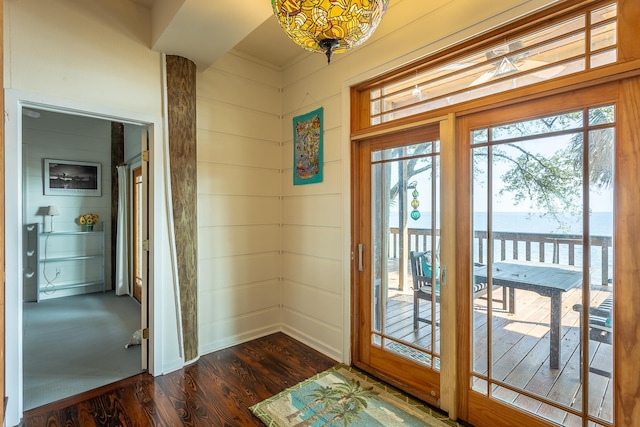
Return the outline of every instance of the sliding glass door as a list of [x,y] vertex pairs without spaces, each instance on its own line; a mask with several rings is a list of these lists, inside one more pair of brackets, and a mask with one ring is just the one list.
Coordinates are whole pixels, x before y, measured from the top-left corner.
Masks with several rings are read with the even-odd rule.
[[594,90],[586,96],[559,96],[521,106],[492,110],[465,118],[460,129],[468,152],[467,162],[470,180],[469,217],[468,280],[472,286],[485,286],[489,293],[469,295],[469,324],[465,326],[471,343],[467,356],[469,385],[469,422],[486,426],[485,409],[511,407],[559,425],[613,426],[613,338],[615,281],[613,276],[614,162],[617,109],[604,90]]
[[435,405],[439,405],[441,348],[440,285],[440,150],[439,127],[437,123],[426,127],[362,141],[358,145],[359,173],[358,204],[363,209],[357,219],[360,239],[356,246],[359,290],[358,294],[359,316],[362,320],[358,333],[358,362]]

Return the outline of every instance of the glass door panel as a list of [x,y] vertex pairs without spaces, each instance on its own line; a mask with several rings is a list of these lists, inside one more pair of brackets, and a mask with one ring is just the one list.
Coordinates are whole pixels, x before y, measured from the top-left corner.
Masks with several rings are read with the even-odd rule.
[[472,309],[471,383],[474,391],[563,425],[582,425],[583,418],[602,426],[613,421],[612,343],[613,259],[613,163],[615,111],[612,104],[471,130],[472,186]]
[[[373,325],[371,340],[373,345],[437,370],[439,369],[439,337],[440,333],[439,304],[438,258],[439,240],[438,233],[439,145],[436,140],[412,145],[371,152],[372,204],[371,208],[372,226],[372,291],[374,296],[372,309]],[[427,275],[428,281],[420,284],[414,283],[411,255]],[[433,274],[426,272],[434,261]]]

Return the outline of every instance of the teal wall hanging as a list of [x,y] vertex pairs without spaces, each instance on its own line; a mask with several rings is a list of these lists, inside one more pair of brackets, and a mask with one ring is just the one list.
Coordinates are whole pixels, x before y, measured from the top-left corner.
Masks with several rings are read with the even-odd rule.
[[293,118],[293,181],[294,185],[299,185],[322,182],[323,180],[323,108],[321,107],[313,111]]

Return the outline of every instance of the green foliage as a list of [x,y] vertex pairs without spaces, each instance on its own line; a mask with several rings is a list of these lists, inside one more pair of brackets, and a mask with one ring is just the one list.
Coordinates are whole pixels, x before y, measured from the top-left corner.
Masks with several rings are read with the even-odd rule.
[[[583,206],[583,187],[588,186],[590,192],[609,189],[613,183],[614,124],[615,120],[615,109],[613,105],[608,105],[495,126],[472,131],[474,182],[487,180],[487,167],[490,162],[496,170],[504,171],[499,176],[501,186],[497,194],[511,199],[515,205],[527,204],[531,211],[540,212],[542,216],[550,216],[562,223],[562,217],[581,213]],[[406,162],[406,169],[396,177],[398,181],[390,189],[389,197],[392,205],[402,188],[412,188],[412,179],[420,173],[432,169],[432,158],[420,156],[431,152],[434,142],[389,150],[388,154],[393,158],[410,157]],[[549,149],[555,142],[559,145],[552,153]],[[586,123],[591,129],[584,131]],[[585,147],[585,135],[589,146]]]
[[504,187],[499,191],[499,195],[511,194],[515,204],[528,202],[532,210],[543,212],[559,220],[559,213],[579,213],[581,208],[581,197],[582,173],[581,169],[576,168],[574,160],[559,153],[549,157],[542,157],[531,153],[517,146],[521,154],[516,157],[508,156],[498,149],[494,150],[493,157],[507,163],[511,166],[502,176]]

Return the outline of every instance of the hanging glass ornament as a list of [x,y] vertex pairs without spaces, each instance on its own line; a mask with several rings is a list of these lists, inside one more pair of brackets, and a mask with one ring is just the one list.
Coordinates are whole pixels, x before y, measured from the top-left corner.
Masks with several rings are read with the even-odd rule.
[[418,208],[420,204],[417,198],[419,194],[419,193],[416,188],[412,193],[413,199],[411,202],[411,206],[413,209],[410,215],[413,220],[417,220],[419,219],[421,215],[417,208]]

